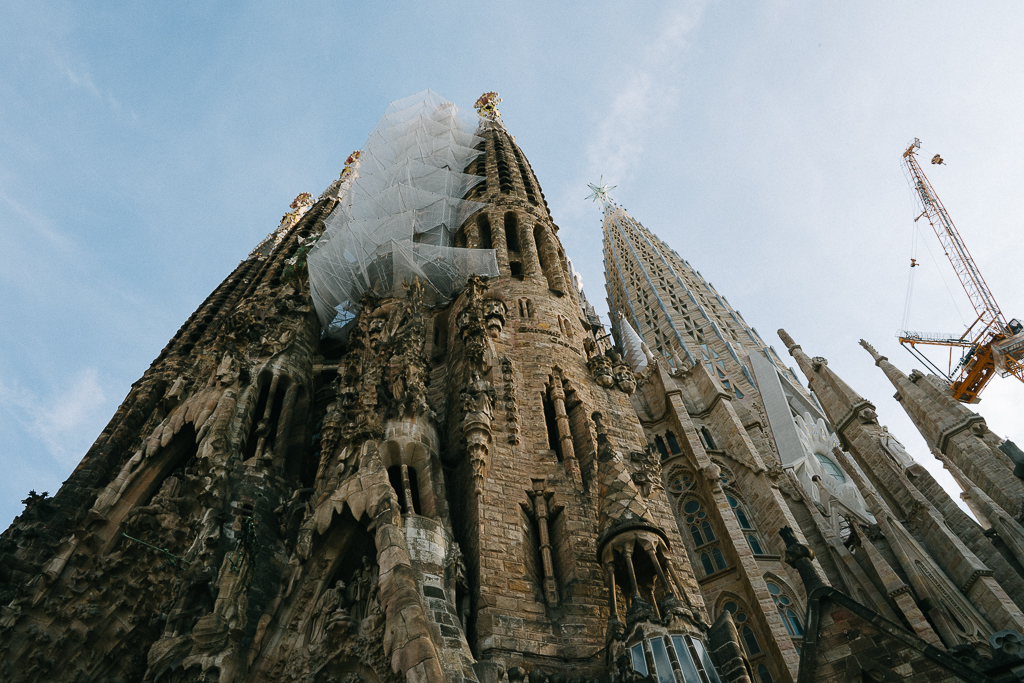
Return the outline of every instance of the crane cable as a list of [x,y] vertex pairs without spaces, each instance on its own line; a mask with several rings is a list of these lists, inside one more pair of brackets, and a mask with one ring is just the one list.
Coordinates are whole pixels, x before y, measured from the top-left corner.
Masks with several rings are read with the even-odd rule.
[[919,234],[916,223],[911,231],[911,264],[909,271],[901,329],[907,331],[913,293],[914,279],[915,272],[914,268],[918,265],[917,260],[918,238]]
[[[902,329],[907,331],[914,287],[914,267],[922,265],[917,259],[917,252],[922,239],[919,219],[926,217],[922,205],[922,211],[914,220],[911,241],[911,263],[904,308]],[[936,270],[964,327],[968,325],[958,305],[955,297],[932,250],[928,239],[923,239],[925,247]],[[913,205],[921,204],[921,199],[913,185],[913,179],[903,164],[904,170],[910,185],[909,189],[914,200]],[[920,151],[925,152],[922,146]]]

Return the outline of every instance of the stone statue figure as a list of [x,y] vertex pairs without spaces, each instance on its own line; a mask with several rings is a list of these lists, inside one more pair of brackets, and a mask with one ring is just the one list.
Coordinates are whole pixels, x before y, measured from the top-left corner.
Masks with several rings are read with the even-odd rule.
[[176,586],[176,600],[168,616],[164,635],[167,637],[187,634],[200,616],[213,611],[217,591],[216,586],[219,573],[211,553],[203,553],[201,563],[193,564],[186,570]]
[[369,556],[363,556],[362,561],[362,568],[357,567],[350,578],[346,592],[346,604],[350,611],[352,620],[360,621],[371,615],[378,608],[375,602],[378,589],[378,570]]
[[[447,584],[451,600],[456,607],[463,629],[465,629],[469,610],[469,597],[464,558],[458,543],[453,542],[445,562]],[[460,587],[462,591],[461,600],[459,600],[459,591]]]
[[467,386],[466,392],[471,397],[469,405],[472,411],[482,413],[488,418],[492,417],[492,409],[495,392],[488,381],[483,379],[479,371],[475,369],[471,373],[471,379]]
[[879,436],[883,448],[904,468],[911,466],[915,462],[902,443],[901,443],[889,432],[887,426],[882,426],[882,432]]
[[342,597],[345,593],[346,585],[344,581],[338,580],[333,588],[329,588],[323,592],[316,604],[315,611],[309,643],[314,644],[318,643],[326,633],[332,617],[338,609],[343,609]]
[[144,455],[143,450],[139,449],[133,456],[122,468],[118,475],[98,496],[90,512],[90,518],[105,519],[106,514],[118,500],[134,479]]
[[181,480],[173,473],[163,483],[149,505],[135,508],[130,514],[128,520],[128,525],[131,530],[146,529],[163,529],[171,532],[182,533],[182,527],[180,523],[179,506],[183,500],[181,495],[183,487]]

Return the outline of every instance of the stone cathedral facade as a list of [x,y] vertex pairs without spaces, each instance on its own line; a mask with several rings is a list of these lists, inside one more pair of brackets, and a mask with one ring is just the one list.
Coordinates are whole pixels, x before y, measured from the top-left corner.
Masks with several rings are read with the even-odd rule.
[[[214,681],[566,683],[878,680],[1018,680],[1024,623],[1024,536],[1019,517],[1024,494],[1012,471],[1019,454],[928,377],[905,375],[871,350],[934,450],[955,474],[980,524],[965,514],[876,420],[870,404],[783,334],[811,390],[695,269],[617,206],[605,200],[605,252],[614,339],[579,288],[533,169],[497,114],[494,94],[481,98],[469,129],[451,104],[427,94],[385,114],[387,134],[372,138],[319,199],[300,195],[280,225],[203,302],[140,378],[81,463],[53,497],[30,494],[24,511],[0,538],[0,681]],[[322,265],[332,243],[344,257]]]

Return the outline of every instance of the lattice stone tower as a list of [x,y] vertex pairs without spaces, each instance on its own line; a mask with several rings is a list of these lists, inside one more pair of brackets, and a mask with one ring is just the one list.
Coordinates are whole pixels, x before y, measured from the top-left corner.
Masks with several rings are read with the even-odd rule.
[[662,481],[660,459],[647,442],[630,403],[637,377],[606,339],[573,280],[539,183],[497,113],[494,93],[480,99],[477,117],[428,92],[393,105],[339,178],[318,200],[300,195],[283,221],[193,314],[141,378],[71,477],[53,498],[34,498],[0,541],[0,678],[21,681],[467,681],[523,683],[633,679],[641,675],[718,681],[711,653],[727,664],[739,644],[729,624],[708,636],[709,617]]
[[[761,681],[840,680],[873,666],[880,680],[962,680],[978,680],[1015,658],[998,654],[1005,637],[1020,642],[1024,624],[1024,568],[1015,479],[1001,493],[990,486],[993,477],[1012,477],[1013,466],[998,438],[929,380],[905,377],[868,347],[899,390],[901,399],[962,483],[990,531],[968,517],[876,418],[873,407],[828,369],[825,358],[808,358],[783,330],[779,333],[810,383],[813,395],[800,385],[795,374],[698,271],[597,188],[595,198],[602,200],[606,282],[615,335],[640,379],[632,400],[647,439],[656,445],[681,532],[712,617],[732,619],[743,646],[738,654],[749,677]],[[953,673],[958,661],[934,653],[957,652],[980,668]],[[784,542],[777,532],[786,526],[795,532]],[[888,631],[865,625],[889,621]],[[884,641],[898,631],[902,644]],[[974,467],[968,475],[956,466]]]

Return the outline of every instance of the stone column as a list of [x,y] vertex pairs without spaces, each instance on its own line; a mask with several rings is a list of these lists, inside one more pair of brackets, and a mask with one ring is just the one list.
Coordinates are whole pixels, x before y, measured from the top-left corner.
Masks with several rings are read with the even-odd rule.
[[[299,385],[293,381],[286,390],[282,405],[282,410],[278,421],[279,425],[274,445],[274,462],[277,467],[286,461],[289,438],[293,421],[292,417],[294,412],[299,392]],[[268,401],[268,409],[272,407]]]
[[563,460],[563,465],[578,486],[582,482],[579,465],[574,450],[573,439],[565,405],[565,395],[560,372],[556,371],[550,378],[549,397],[553,403]]
[[540,548],[544,574],[544,587],[545,599],[551,607],[557,606],[559,599],[556,579],[554,574],[549,527],[549,512],[550,502],[553,492],[534,489],[528,491],[533,507],[533,514],[537,522],[539,532]]
[[521,254],[523,263],[523,273],[526,278],[534,279],[538,279],[543,276],[533,232],[533,225],[520,220],[518,225]]
[[503,218],[504,212],[497,208],[496,210],[488,212],[488,220],[490,224],[492,246],[495,250],[500,273],[504,277],[510,276],[508,247],[505,235]]
[[261,457],[264,449],[266,436],[270,429],[270,420],[273,408],[275,398],[280,378],[280,374],[274,374],[268,391],[264,413],[260,418],[254,434],[258,436],[257,446],[255,452],[256,460]]
[[547,278],[549,289],[562,294],[566,291],[566,277],[562,270],[561,261],[549,226],[541,224],[541,242],[536,245],[539,252],[543,253],[543,264],[546,264],[545,274]]
[[401,475],[404,492],[404,507],[403,512],[406,514],[416,514],[417,512],[414,508],[413,503],[412,492],[409,474],[409,466],[406,464],[401,464]]

